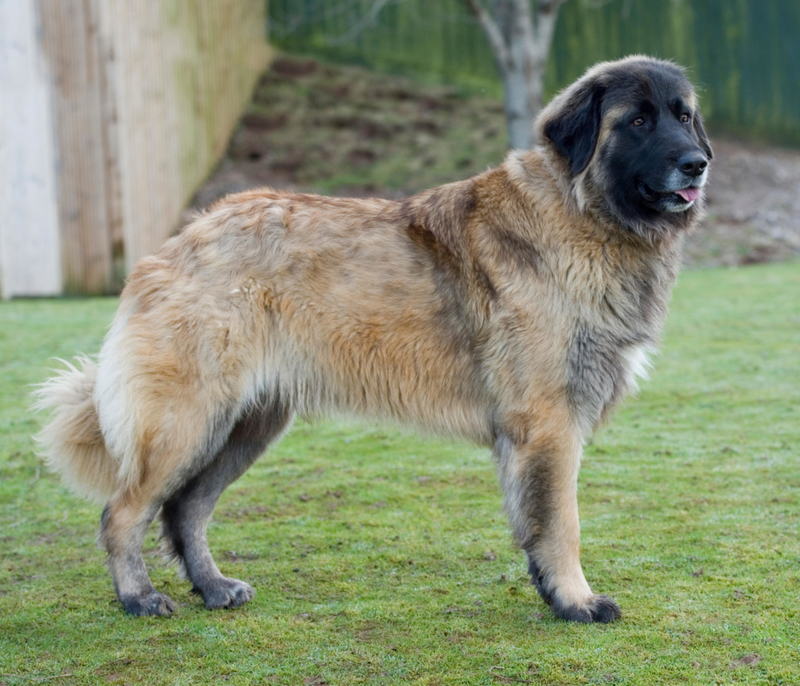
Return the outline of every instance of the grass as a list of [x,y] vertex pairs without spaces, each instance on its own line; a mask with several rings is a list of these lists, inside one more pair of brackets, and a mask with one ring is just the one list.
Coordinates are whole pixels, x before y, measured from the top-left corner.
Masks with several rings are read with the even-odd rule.
[[0,684],[202,684],[224,680],[234,684],[632,684],[797,684],[800,679],[800,363],[800,263],[726,271],[695,271],[682,274],[663,347],[651,379],[588,447],[580,481],[584,566],[591,586],[618,599],[624,619],[609,626],[574,625],[555,620],[527,581],[522,556],[512,548],[489,455],[471,446],[419,439],[391,429],[341,423],[297,424],[289,436],[222,497],[210,529],[211,546],[224,573],[248,580],[257,589],[254,601],[242,609],[209,613],[158,555],[154,527],[145,548],[154,583],[180,603],[177,616],[131,619],[118,606],[95,538],[100,508],[75,498],[39,466],[31,439],[38,421],[27,412],[29,385],[45,378],[49,358],[96,350],[116,304],[110,299],[10,302],[0,308]]

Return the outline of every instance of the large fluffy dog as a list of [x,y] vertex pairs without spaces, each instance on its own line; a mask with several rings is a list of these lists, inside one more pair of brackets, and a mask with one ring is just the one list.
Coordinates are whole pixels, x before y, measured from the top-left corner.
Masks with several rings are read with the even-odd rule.
[[658,337],[678,267],[681,240],[700,215],[710,149],[693,89],[677,66],[641,56],[596,66],[552,101],[538,120],[543,149],[512,152],[498,169],[400,201],[341,199],[258,190],[223,199],[132,271],[96,366],[86,359],[42,385],[37,404],[54,412],[41,436],[49,461],[81,492],[107,499],[100,529],[119,601],[132,614],[169,614],[176,605],[152,587],[140,552],[146,529],[160,509],[164,535],[208,608],[236,607],[253,597],[250,585],[221,575],[209,552],[205,527],[220,494],[286,430],[296,413],[306,416],[345,411],[464,437],[493,448],[513,535],[526,554],[534,584],[559,618],[606,622],[621,616],[617,604],[589,589],[579,561],[579,526],[576,487],[583,443],[631,385]]

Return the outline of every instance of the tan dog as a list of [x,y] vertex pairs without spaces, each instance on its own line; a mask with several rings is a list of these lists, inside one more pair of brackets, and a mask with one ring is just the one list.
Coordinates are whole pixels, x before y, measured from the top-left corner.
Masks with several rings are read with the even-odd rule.
[[699,216],[710,150],[693,90],[680,69],[669,63],[638,57],[598,65],[554,99],[539,118],[544,149],[511,153],[500,168],[399,201],[343,199],[260,190],[226,197],[132,271],[96,366],[86,359],[42,385],[37,405],[55,410],[41,437],[51,464],[81,492],[108,499],[100,529],[119,600],[131,614],[169,614],[176,604],[151,586],[140,551],[147,527],[161,508],[164,535],[208,608],[237,607],[254,595],[248,584],[221,576],[209,552],[205,528],[219,495],[288,428],[295,413],[312,417],[334,410],[396,421],[492,446],[515,540],[527,555],[534,584],[560,618],[607,622],[621,616],[617,604],[589,588],[580,565],[576,484],[583,443],[632,384],[658,337],[678,267],[681,239]]

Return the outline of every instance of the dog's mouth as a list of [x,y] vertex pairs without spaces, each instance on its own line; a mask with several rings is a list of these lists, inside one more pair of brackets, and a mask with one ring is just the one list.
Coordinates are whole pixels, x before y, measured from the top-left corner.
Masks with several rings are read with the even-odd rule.
[[658,191],[640,180],[637,185],[640,193],[645,200],[649,203],[656,203],[660,201],[665,201],[671,205],[683,206],[687,208],[699,198],[701,194],[701,188],[692,186],[672,191]]

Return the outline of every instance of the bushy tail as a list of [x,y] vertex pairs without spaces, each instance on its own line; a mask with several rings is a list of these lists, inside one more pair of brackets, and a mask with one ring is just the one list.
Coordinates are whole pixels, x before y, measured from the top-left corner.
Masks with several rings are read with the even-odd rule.
[[106,500],[116,489],[120,464],[107,450],[100,427],[98,416],[93,397],[97,371],[95,363],[87,357],[81,357],[77,360],[81,368],[64,361],[67,368],[58,371],[57,375],[41,384],[33,394],[35,410],[51,410],[51,419],[42,429],[36,438],[50,467],[60,473],[65,482],[79,494],[99,502]]

